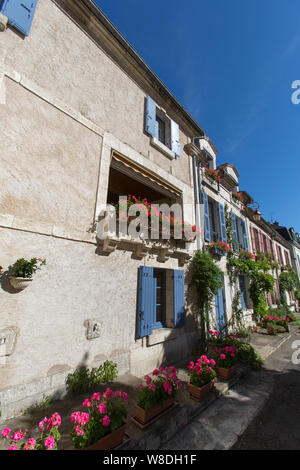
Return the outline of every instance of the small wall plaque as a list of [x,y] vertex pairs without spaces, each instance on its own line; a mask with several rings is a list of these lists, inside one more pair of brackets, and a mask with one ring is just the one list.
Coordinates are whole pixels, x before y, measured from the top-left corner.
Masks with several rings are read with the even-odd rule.
[[2,330],[0,330],[0,357],[8,356],[12,354],[14,349],[16,338],[17,333],[17,329],[12,327],[8,328],[6,328]]
[[88,321],[87,332],[87,339],[89,340],[97,338],[99,338],[101,334],[101,326],[102,326],[100,322],[96,320],[90,320]]

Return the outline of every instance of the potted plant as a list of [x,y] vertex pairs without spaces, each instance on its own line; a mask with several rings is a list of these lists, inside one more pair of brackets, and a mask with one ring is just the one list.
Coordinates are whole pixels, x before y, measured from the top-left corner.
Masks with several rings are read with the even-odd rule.
[[212,179],[213,180],[217,182],[222,180],[218,173],[215,169],[205,168],[205,175]]
[[39,258],[33,258],[29,260],[23,259],[25,258],[20,258],[10,267],[10,271],[11,275],[9,277],[10,284],[17,290],[22,290],[26,288],[33,279],[33,275],[36,271],[36,270],[41,268],[41,266],[46,264],[46,260]]
[[36,439],[30,438],[25,439],[28,430],[23,431],[19,430],[11,434],[11,429],[8,427],[2,430],[1,435],[1,439],[9,441],[9,446],[7,450],[57,450],[57,443],[61,436],[58,429],[61,424],[61,418],[58,413],[54,413],[49,419],[46,416],[39,424],[40,434],[40,438]]
[[229,253],[232,251],[231,247],[228,243],[221,241],[217,241],[219,242],[213,242],[209,244],[209,247],[212,252],[219,255],[219,256],[223,256],[227,254],[225,253]]
[[145,376],[146,385],[140,385],[138,396],[135,419],[144,425],[163,412],[173,404],[177,393],[182,384],[177,377],[176,369],[173,367],[160,367],[159,369],[155,369],[152,373],[153,378],[148,375]]
[[242,194],[234,191],[232,193],[232,198],[235,200],[240,202],[244,204],[245,202],[243,197]]
[[214,359],[208,359],[207,355],[202,355],[195,363],[191,361],[188,367],[190,379],[190,383],[188,385],[189,391],[192,397],[199,401],[205,397],[214,387],[216,373],[214,369],[215,363]]
[[73,424],[73,429],[71,435],[75,449],[100,450],[110,450],[121,444],[125,435],[127,411],[128,396],[126,392],[120,391],[113,392],[110,388],[107,388],[104,394],[98,393],[94,393],[90,399],[86,398],[82,404],[87,410],[86,412],[74,411],[71,416],[71,421]]
[[217,348],[214,350],[216,363],[217,367],[217,373],[219,377],[227,381],[231,376],[235,374],[237,368],[238,356],[238,347],[231,345],[233,346],[226,346],[222,348]]

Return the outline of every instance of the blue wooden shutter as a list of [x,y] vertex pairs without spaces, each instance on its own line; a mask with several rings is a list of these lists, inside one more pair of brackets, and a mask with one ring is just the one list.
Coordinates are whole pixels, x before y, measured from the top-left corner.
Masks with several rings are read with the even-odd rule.
[[226,242],[227,242],[227,237],[226,228],[225,217],[224,208],[223,204],[219,203],[218,202],[219,214],[220,231],[220,235],[221,241]]
[[146,102],[146,111],[145,122],[146,132],[152,136],[155,137],[157,136],[156,131],[157,126],[156,123],[156,104],[149,95],[148,97],[147,95]]
[[242,309],[246,309],[247,308],[246,301],[247,300],[246,293],[245,280],[244,276],[239,276],[239,280],[240,294],[240,298]]
[[171,120],[171,149],[175,154],[178,157],[180,157],[180,142],[179,127],[177,123]]
[[184,270],[174,270],[174,328],[179,328],[184,326],[185,322],[185,307],[184,284]]
[[215,297],[216,317],[216,328],[218,332],[220,332],[224,333],[227,321],[226,316],[225,306],[224,291],[222,287],[218,290],[218,294]]
[[233,246],[234,244],[234,250],[236,251],[238,250],[238,246],[239,240],[237,226],[237,221],[235,213],[231,211],[231,217],[233,229],[233,235],[234,241]]
[[8,23],[17,29],[26,36],[30,35],[29,34],[34,15],[38,0],[3,0],[0,10],[1,13],[8,17]]
[[248,236],[247,238],[246,224],[244,220],[242,219],[241,218],[241,223],[243,235],[243,246],[245,250],[249,251]]
[[153,275],[153,268],[143,266],[139,268],[139,289],[138,308],[137,331],[137,336],[141,338],[151,334],[152,330],[153,321],[155,317],[156,295],[156,281]]
[[211,242],[210,225],[210,218],[209,214],[208,199],[207,194],[203,189],[202,192],[202,199],[204,207],[204,235],[205,241],[210,242]]

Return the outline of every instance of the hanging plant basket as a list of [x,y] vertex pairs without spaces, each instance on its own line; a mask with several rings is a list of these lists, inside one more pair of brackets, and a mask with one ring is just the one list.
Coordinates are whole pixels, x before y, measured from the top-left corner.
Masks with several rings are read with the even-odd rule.
[[12,287],[16,290],[24,290],[33,280],[33,278],[26,278],[20,277],[8,276],[9,281]]

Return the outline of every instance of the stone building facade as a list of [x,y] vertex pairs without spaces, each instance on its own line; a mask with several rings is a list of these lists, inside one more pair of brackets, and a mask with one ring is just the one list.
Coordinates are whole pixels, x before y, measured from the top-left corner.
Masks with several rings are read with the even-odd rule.
[[[199,330],[195,294],[189,283],[189,261],[196,250],[219,240],[226,242],[225,214],[232,218],[237,248],[254,251],[252,232],[255,225],[245,207],[231,196],[240,189],[238,171],[230,164],[217,166],[217,150],[205,133],[91,0],[31,0],[29,9],[24,17],[24,1],[4,0],[1,5],[0,24],[0,99],[1,170],[0,203],[0,264],[4,267],[0,292],[1,313],[0,334],[0,406],[2,419],[14,416],[47,394],[63,395],[66,375],[80,365],[96,366],[108,359],[117,362],[119,373],[142,375],[162,363],[171,364],[188,356],[199,337]],[[136,238],[110,227],[106,204],[116,204],[119,197],[130,194],[160,204],[180,204],[183,223],[200,227],[200,235],[196,239],[164,241],[140,236]],[[16,291],[9,282],[9,267],[19,258],[35,257],[46,258],[47,263],[24,291]],[[233,290],[226,269],[226,256],[219,255],[218,262],[224,273],[224,285],[217,295],[211,318],[211,327],[221,328],[232,315]],[[239,287],[245,319],[250,322],[252,311],[247,292],[247,279],[240,277]],[[207,169],[216,170],[222,177],[221,183],[208,176]],[[277,234],[276,243],[285,249],[285,241]]]

